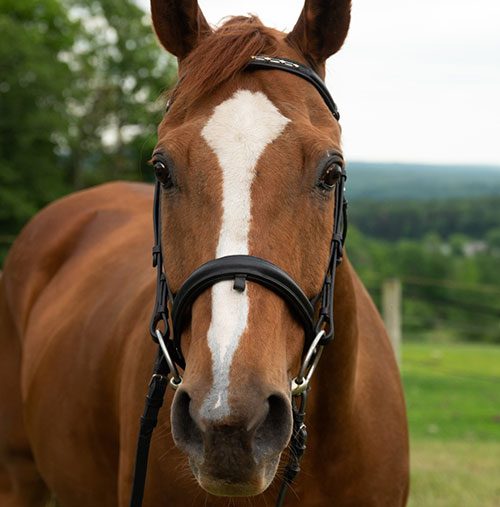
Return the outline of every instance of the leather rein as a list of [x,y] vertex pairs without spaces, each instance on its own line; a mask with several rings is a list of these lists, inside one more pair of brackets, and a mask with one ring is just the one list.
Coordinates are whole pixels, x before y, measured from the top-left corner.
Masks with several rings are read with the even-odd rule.
[[[186,364],[181,347],[181,337],[184,327],[191,317],[192,304],[202,292],[223,280],[234,280],[233,290],[244,291],[248,281],[257,283],[274,292],[286,301],[293,314],[303,325],[305,336],[305,352],[299,374],[292,382],[291,389],[293,416],[293,429],[290,445],[290,458],[284,472],[284,477],[276,505],[281,507],[284,502],[286,491],[300,470],[300,460],[306,448],[307,433],[304,422],[309,384],[324,347],[334,339],[334,290],[336,269],[342,259],[347,230],[347,202],[344,195],[345,171],[344,167],[335,188],[334,220],[329,259],[321,292],[311,301],[292,277],[279,267],[264,259],[249,255],[232,255],[212,260],[197,268],[187,279],[175,295],[170,291],[164,268],[161,240],[161,216],[160,209],[161,183],[156,181],[153,210],[154,242],[152,253],[157,276],[156,298],[149,331],[159,348],[148,390],[144,411],[141,417],[131,497],[130,507],[141,507],[144,493],[149,450],[153,430],[157,424],[159,411],[162,405],[166,389],[169,384],[175,389],[183,382],[178,368],[185,369]],[[311,83],[319,92],[328,108],[338,122],[340,116],[337,107],[323,81],[312,69],[288,59],[260,55],[251,57],[247,65],[247,70],[279,70],[291,73]],[[172,307],[169,315],[169,302]]]

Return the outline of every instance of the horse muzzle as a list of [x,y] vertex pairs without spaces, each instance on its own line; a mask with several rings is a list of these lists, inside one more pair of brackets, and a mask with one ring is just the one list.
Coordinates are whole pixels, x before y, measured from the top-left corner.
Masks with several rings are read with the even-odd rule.
[[272,481],[275,475],[281,454],[290,440],[292,429],[292,414],[291,403],[286,395],[276,392],[265,397],[248,390],[245,399],[231,406],[231,414],[222,420],[206,420],[184,384],[177,392],[173,401],[171,419],[174,442],[179,449],[188,455],[192,471],[201,487],[212,494],[220,496],[252,496],[262,493]]

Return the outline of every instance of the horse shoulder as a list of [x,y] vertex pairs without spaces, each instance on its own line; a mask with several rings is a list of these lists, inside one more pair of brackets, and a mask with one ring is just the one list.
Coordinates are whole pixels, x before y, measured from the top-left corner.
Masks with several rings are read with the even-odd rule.
[[[88,491],[88,497],[80,498],[76,504],[91,505],[91,496],[97,494],[103,505],[115,505],[120,426],[117,410],[123,402],[132,413],[135,431],[140,409],[122,398],[121,372],[124,367],[131,376],[141,365],[135,365],[142,345],[150,362],[155,353],[145,327],[154,295],[154,273],[150,265],[152,187],[138,184],[112,183],[76,193],[55,202],[36,215],[19,235],[8,257],[3,278],[4,293],[17,335],[15,339],[22,350],[22,364],[18,367],[24,416],[33,453],[48,485],[63,501],[74,502],[75,491]],[[97,441],[102,451],[97,455],[86,452],[86,448]],[[72,470],[73,456],[79,456],[79,469]],[[66,470],[68,475],[58,474],[57,470]],[[93,484],[94,491],[89,491],[88,484]]]
[[5,261],[3,280],[10,308],[15,320],[16,329],[20,338],[24,335],[31,311],[41,294],[55,276],[72,257],[76,250],[86,246],[92,246],[96,239],[85,232],[92,225],[99,225],[104,229],[125,212],[130,216],[144,214],[149,212],[152,192],[150,186],[120,182],[114,182],[71,194],[52,203],[35,215],[23,229],[14,243]]

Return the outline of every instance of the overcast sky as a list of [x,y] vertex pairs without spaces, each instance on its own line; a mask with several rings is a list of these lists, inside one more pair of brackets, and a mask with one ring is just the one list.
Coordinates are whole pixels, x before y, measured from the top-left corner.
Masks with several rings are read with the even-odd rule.
[[[340,110],[344,136],[344,151],[347,159],[374,161],[500,164],[500,0],[354,0],[350,33],[342,50],[327,62],[327,83]],[[224,16],[250,13],[257,14],[265,24],[287,31],[293,27],[303,5],[303,0],[199,0],[202,10],[210,23],[217,24]],[[148,0],[139,1],[149,10]]]

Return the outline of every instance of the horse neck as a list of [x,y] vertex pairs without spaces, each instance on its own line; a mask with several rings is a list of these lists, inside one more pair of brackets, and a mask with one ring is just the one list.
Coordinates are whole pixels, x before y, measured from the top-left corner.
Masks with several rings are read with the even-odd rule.
[[349,262],[345,259],[337,272],[334,296],[334,303],[335,339],[325,348],[316,372],[309,397],[308,417],[311,425],[324,427],[335,428],[345,423],[346,418],[351,418],[354,400],[357,357],[358,349],[358,337],[355,283],[355,275]]

